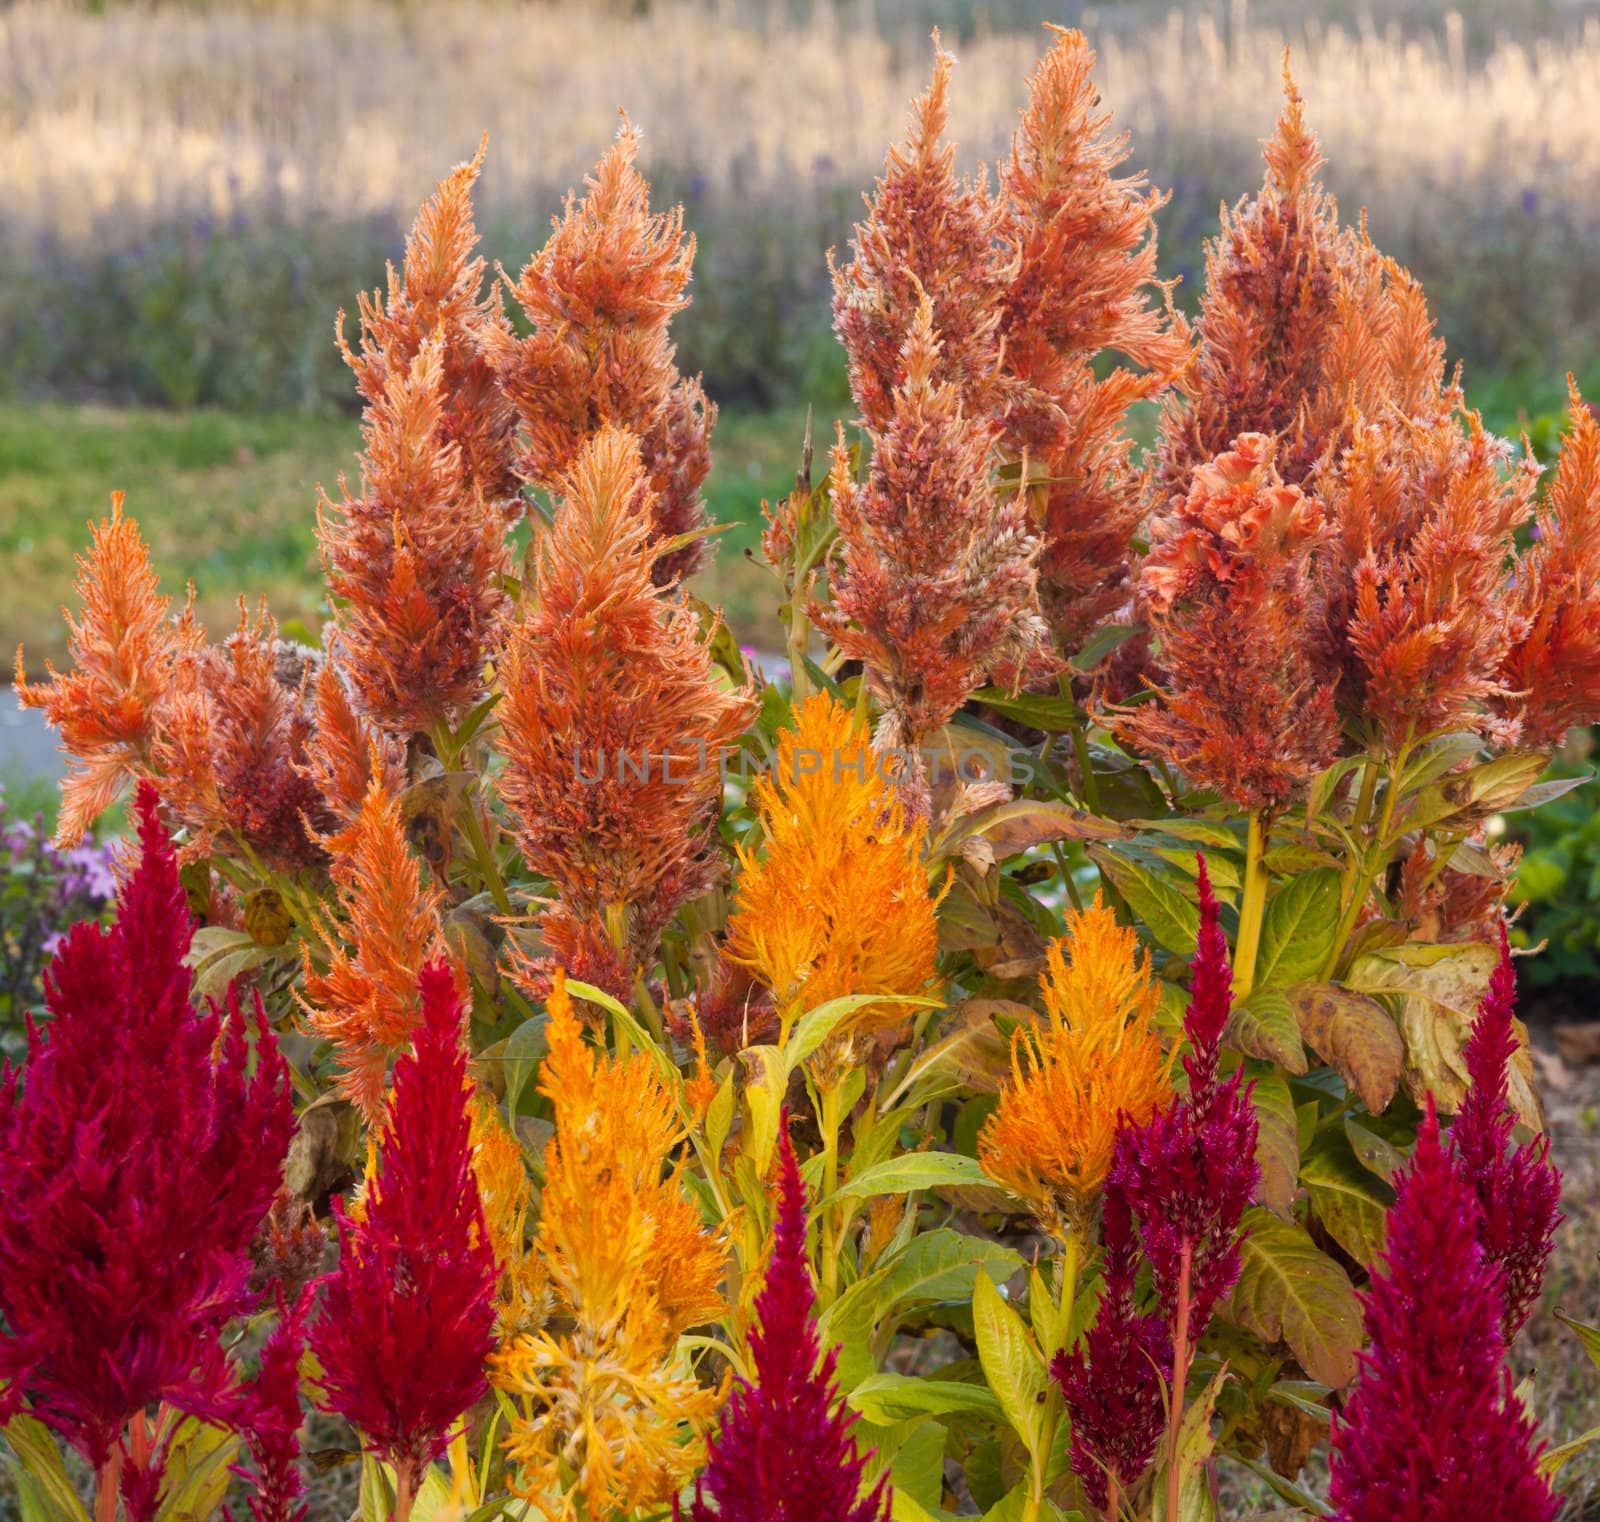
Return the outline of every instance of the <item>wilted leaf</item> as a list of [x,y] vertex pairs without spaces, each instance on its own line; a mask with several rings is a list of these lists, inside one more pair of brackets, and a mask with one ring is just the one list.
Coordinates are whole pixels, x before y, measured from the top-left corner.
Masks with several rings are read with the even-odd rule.
[[1317,1248],[1300,1224],[1279,1219],[1264,1209],[1255,1206],[1246,1212],[1243,1225],[1247,1235],[1241,1247],[1241,1275],[1229,1299],[1233,1320],[1270,1341],[1284,1340],[1309,1376],[1333,1388],[1341,1388],[1354,1377],[1363,1333],[1359,1302],[1345,1270]]
[[1308,1068],[1300,1026],[1295,1010],[1283,992],[1275,989],[1255,992],[1232,1011],[1225,1039],[1227,1044],[1245,1055],[1274,1063],[1296,1077],[1305,1074]]
[[1533,786],[1548,766],[1548,757],[1542,752],[1506,754],[1481,765],[1450,773],[1420,790],[1395,829],[1416,830],[1430,827],[1448,819],[1456,830],[1516,805]]
[[1248,1071],[1254,1085],[1252,1098],[1257,1120],[1256,1158],[1261,1171],[1258,1199],[1276,1214],[1288,1218],[1296,1196],[1300,1157],[1296,1111],[1288,1083],[1282,1074],[1271,1068],[1250,1063]]
[[1024,799],[992,805],[962,821],[940,848],[946,855],[968,836],[979,836],[988,842],[997,861],[1003,861],[1042,843],[1063,840],[1107,840],[1123,838],[1129,833],[1121,826],[1056,801]]
[[1390,1103],[1400,1079],[1405,1057],[1404,1044],[1393,1020],[1375,1000],[1349,988],[1331,984],[1309,983],[1290,986],[1283,991],[1294,1010],[1305,1042],[1353,1088],[1371,1113],[1381,1113]]

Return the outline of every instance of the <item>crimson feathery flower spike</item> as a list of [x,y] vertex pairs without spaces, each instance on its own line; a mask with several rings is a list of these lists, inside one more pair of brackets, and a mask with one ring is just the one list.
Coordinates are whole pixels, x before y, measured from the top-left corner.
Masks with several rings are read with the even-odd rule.
[[247,1394],[247,1412],[239,1425],[248,1440],[253,1470],[236,1464],[231,1471],[255,1487],[248,1503],[251,1522],[305,1522],[309,1508],[303,1498],[306,1487],[298,1465],[303,1414],[299,1396],[299,1363],[305,1345],[311,1296],[301,1290],[288,1302],[281,1283],[275,1287],[279,1322],[262,1350],[260,1371]]
[[441,1456],[459,1419],[488,1389],[484,1366],[494,1344],[496,1265],[472,1166],[466,1056],[461,1044],[463,1009],[449,962],[442,957],[424,966],[419,977],[423,1014],[413,1050],[397,1062],[385,1139],[360,1221],[341,1216],[340,1266],[327,1280],[311,1336],[312,1349],[324,1369],[324,1404],[359,1429],[367,1446],[395,1467],[403,1483],[416,1487],[427,1464]]
[[1494,1518],[1496,1522],[1552,1522],[1559,1503],[1535,1467],[1538,1453],[1534,1422],[1514,1392],[1505,1361],[1499,1272],[1479,1244],[1479,1208],[1460,1161],[1442,1147],[1431,1095],[1413,1156],[1396,1182],[1396,1201],[1387,1214],[1386,1249],[1363,1296],[1368,1349],[1360,1354],[1361,1377],[1333,1425],[1330,1496],[1339,1522],[1456,1522],[1462,1518]]
[[1508,1065],[1519,1044],[1514,1024],[1516,984],[1505,927],[1501,925],[1501,954],[1463,1054],[1470,1077],[1469,1087],[1450,1131],[1451,1147],[1479,1201],[1479,1240],[1487,1258],[1501,1268],[1504,1305],[1501,1327],[1508,1345],[1525,1323],[1540,1293],[1555,1229],[1562,1218],[1559,1206],[1562,1177],[1550,1157],[1547,1135],[1512,1146],[1514,1117],[1508,1103]]
[[[135,800],[142,859],[123,887],[114,924],[78,923],[69,931],[45,979],[49,1024],[30,1028],[26,1073],[0,1066],[0,1422],[23,1404],[100,1470],[124,1444],[126,1423],[159,1402],[209,1421],[231,1421],[238,1402],[237,1378],[221,1343],[226,1323],[252,1309],[249,1247],[274,1196],[294,1123],[288,1074],[258,999],[248,1021],[234,998],[198,1014],[191,1005],[192,973],[184,963],[194,930],[155,789],[144,781]],[[159,1449],[140,1462],[125,1455],[122,1490],[131,1520],[139,1522],[158,1504],[164,1453]]]
[[849,1432],[856,1418],[846,1410],[835,1386],[836,1348],[821,1356],[805,1244],[807,1196],[787,1130],[787,1111],[780,1127],[780,1173],[774,1249],[764,1285],[755,1303],[759,1327],[749,1339],[756,1380],[736,1382],[687,1517],[696,1522],[888,1522],[891,1499],[885,1478],[862,1496],[863,1461]]

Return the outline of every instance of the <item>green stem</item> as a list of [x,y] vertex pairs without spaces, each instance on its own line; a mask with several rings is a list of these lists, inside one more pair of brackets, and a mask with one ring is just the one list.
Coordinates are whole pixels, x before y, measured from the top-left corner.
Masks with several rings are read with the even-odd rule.
[[[1344,905],[1332,948],[1322,968],[1320,981],[1326,982],[1332,978],[1344,955],[1374,878],[1386,863],[1390,832],[1399,797],[1401,780],[1412,747],[1409,735],[1390,762],[1383,805],[1375,832],[1363,841],[1361,853],[1349,864],[1342,893]],[[1374,757],[1367,764],[1361,793],[1352,822],[1352,834],[1363,834],[1370,817],[1379,767]]]
[[1179,1522],[1180,1482],[1178,1459],[1179,1437],[1190,1358],[1189,1339],[1191,1288],[1192,1243],[1185,1239],[1181,1250],[1171,1389],[1169,1393],[1166,1522]]
[[1080,775],[1081,798],[1089,812],[1098,814],[1100,810],[1097,786],[1092,769],[1087,734],[1087,714],[1074,702],[1072,726],[1072,741]]
[[[838,1186],[841,1083],[836,1078],[820,1089],[821,1112],[820,1117],[824,1154],[822,1195],[825,1200],[831,1199]],[[836,1297],[838,1286],[838,1244],[836,1240],[836,1207],[831,1207],[823,1212],[821,1277],[826,1305],[831,1305]]]
[[1253,986],[1264,915],[1269,875],[1262,861],[1270,838],[1271,824],[1270,815],[1265,811],[1257,811],[1249,817],[1239,928],[1233,968],[1234,1003],[1242,1003],[1249,995]]
[[810,681],[805,662],[809,652],[809,625],[798,567],[790,600],[790,613],[786,650],[790,667],[792,701],[797,708],[810,694]]
[[[1061,1394],[1052,1377],[1046,1393],[1045,1415],[1037,1454],[1033,1454],[1029,1493],[1022,1512],[1022,1522],[1036,1522],[1042,1515],[1047,1493],[1049,1465],[1062,1412]],[[1063,1249],[1056,1261],[1055,1299],[1058,1323],[1063,1326],[1065,1339],[1062,1349],[1070,1351],[1072,1341],[1072,1318],[1081,1261],[1081,1239],[1078,1231],[1069,1229],[1063,1241]],[[1056,1350],[1044,1350],[1049,1359]]]
[[511,903],[493,851],[489,846],[478,814],[476,800],[470,797],[465,800],[464,817],[464,830],[473,854],[477,873],[488,889],[498,910],[507,916],[513,912]]

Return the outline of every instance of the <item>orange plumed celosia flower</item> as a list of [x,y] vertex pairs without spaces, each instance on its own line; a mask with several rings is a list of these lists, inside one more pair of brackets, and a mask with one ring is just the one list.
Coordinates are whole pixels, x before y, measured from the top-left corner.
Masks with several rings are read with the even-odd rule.
[[334,503],[324,495],[318,510],[318,532],[329,591],[346,602],[338,614],[336,647],[360,710],[384,727],[401,732],[421,731],[471,706],[483,695],[486,653],[497,636],[506,556],[504,512],[469,478],[463,449],[444,435],[449,398],[445,383],[445,338],[442,328],[422,342],[413,361],[386,374],[382,395],[367,408],[361,495]]
[[1501,664],[1528,632],[1527,616],[1507,578],[1516,529],[1531,517],[1539,467],[1528,456],[1507,473],[1510,446],[1486,432],[1477,414],[1459,412],[1459,391],[1450,391],[1454,406],[1431,417],[1408,418],[1393,410],[1376,419],[1357,419],[1349,446],[1316,475],[1317,487],[1337,534],[1319,559],[1327,657],[1340,713],[1391,748],[1448,729],[1476,728],[1508,740],[1515,725],[1493,712],[1505,692]]
[[[348,828],[358,817],[372,781],[377,777],[392,797],[404,790],[407,780],[403,745],[395,736],[371,724],[355,710],[336,660],[323,658],[311,685],[316,737],[307,752],[304,769],[319,793],[325,812]],[[348,854],[352,839],[347,832],[325,833],[322,844],[333,855]]]
[[[499,785],[528,866],[555,884],[560,902],[543,916],[541,931],[557,963],[626,997],[634,970],[648,965],[661,930],[684,903],[710,888],[720,871],[712,833],[722,790],[721,759],[753,714],[753,697],[719,682],[695,614],[651,582],[656,549],[638,441],[625,430],[608,427],[591,439],[562,480],[554,525],[538,542],[527,610],[512,624],[500,662],[500,744],[507,762]],[[548,967],[519,956],[512,970],[539,990]]]
[[936,996],[937,904],[929,892],[922,822],[909,825],[892,781],[890,761],[871,746],[850,713],[827,694],[817,694],[802,704],[794,729],[781,732],[774,768],[757,779],[752,793],[764,836],[764,855],[742,847],[737,902],[729,923],[728,956],[751,970],[772,990],[785,1034],[796,1016],[839,996],[883,994],[884,1000],[850,1014],[841,1033],[882,1029],[903,1021],[908,1007],[894,998]]
[[1197,786],[1215,789],[1250,812],[1280,808],[1296,788],[1333,760],[1337,735],[1332,693],[1316,676],[1311,573],[1314,553],[1330,539],[1323,506],[1277,477],[1271,438],[1246,434],[1214,461],[1196,468],[1188,494],[1153,525],[1151,551],[1141,570],[1141,587],[1160,651],[1157,701],[1108,714],[1107,721],[1124,741],[1168,760]]
[[[638,437],[651,493],[650,517],[655,537],[663,542],[698,531],[707,521],[701,488],[710,468],[709,438],[716,414],[696,379],[680,378],[669,333],[672,317],[685,306],[696,242],[684,232],[682,209],[652,214],[647,183],[635,166],[640,135],[625,121],[616,141],[587,182],[584,200],[570,196],[551,236],[510,288],[532,329],[524,339],[499,331],[490,340],[489,353],[502,388],[524,429],[519,467],[529,483],[555,492],[590,439],[607,425],[631,429]],[[658,585],[689,577],[701,563],[704,542],[697,539],[661,554],[652,571]]]
[[347,923],[322,929],[327,968],[320,969],[310,947],[304,947],[304,987],[300,999],[312,1031],[333,1043],[340,1071],[339,1088],[371,1123],[383,1117],[389,1059],[406,1050],[422,1015],[417,975],[426,963],[447,954],[439,912],[443,892],[424,881],[419,863],[407,846],[402,809],[375,774],[358,816],[340,838],[345,850],[333,860],[332,877]]
[[979,1136],[979,1159],[988,1175],[1033,1208],[1045,1228],[1058,1235],[1085,1231],[1108,1171],[1118,1130],[1126,1124],[1142,1125],[1171,1101],[1171,1055],[1164,1053],[1150,1023],[1162,1000],[1147,951],[1141,955],[1137,933],[1119,925],[1098,894],[1088,910],[1068,910],[1065,934],[1048,945],[1046,971],[1039,980],[1047,1019],[1037,1026],[1018,1028],[1013,1040],[1012,1079]]
[[[1002,301],[1003,364],[1021,386],[1008,400],[1000,449],[1011,460],[1027,459],[1043,550],[1039,562],[1040,596],[1058,648],[1070,654],[1126,599],[1130,542],[1145,513],[1145,474],[1129,461],[1128,409],[1165,389],[1190,360],[1189,327],[1167,302],[1152,306],[1156,265],[1155,214],[1166,199],[1137,176],[1118,178],[1113,173],[1128,155],[1126,134],[1112,135],[1092,77],[1095,56],[1080,31],[1063,30],[1029,81],[1029,103],[1000,174],[1004,242],[1017,251],[1017,264]],[[1141,369],[1119,364],[1098,376],[1095,361],[1110,350]]]
[[851,262],[833,269],[835,327],[847,353],[851,391],[865,426],[874,432],[888,429],[896,412],[904,355],[925,296],[934,303],[932,322],[942,339],[934,371],[937,382],[953,388],[959,404],[974,422],[998,409],[1004,387],[1000,367],[1001,301],[1013,270],[998,255],[1003,212],[981,183],[957,179],[953,147],[944,142],[953,57],[940,46],[936,30],[934,75],[929,90],[913,104],[907,140],[891,149],[865,220],[854,229]]
[[1497,712],[1518,726],[1520,743],[1539,747],[1559,745],[1568,728],[1600,719],[1600,420],[1568,377],[1572,420],[1550,485],[1537,514],[1537,538],[1515,567],[1513,597],[1525,630],[1506,655],[1499,680],[1504,692],[1493,699]]
[[178,665],[204,638],[187,613],[181,621],[170,618],[170,599],[162,596],[136,521],[123,513],[123,493],[113,493],[111,518],[91,526],[92,549],[79,557],[75,590],[83,608],[77,618],[64,610],[75,668],[62,675],[47,664],[48,682],[27,683],[21,647],[16,656],[16,693],[23,708],[40,708],[59,735],[70,768],[63,789],[57,836],[60,845],[77,844],[86,830],[122,793],[130,780],[148,773],[161,710]]
[[521,1145],[505,1124],[491,1096],[479,1092],[471,1108],[472,1164],[500,1277],[496,1291],[497,1342],[503,1346],[520,1336],[538,1331],[548,1318],[552,1304],[544,1262],[528,1239],[528,1219],[534,1196]]
[[220,648],[200,643],[177,664],[162,707],[152,758],[164,800],[192,834],[185,852],[193,856],[229,849],[229,837],[242,841],[267,867],[284,872],[324,866],[327,857],[319,836],[335,822],[307,770],[316,724],[309,698],[310,667],[318,653],[280,638],[264,604],[251,621],[241,601],[239,625]]
[[508,331],[496,285],[484,290],[485,261],[472,256],[478,240],[470,198],[486,152],[486,135],[476,155],[445,178],[419,213],[408,238],[401,272],[389,269],[386,295],[362,293],[359,298],[360,352],[352,351],[344,337],[344,313],[338,319],[339,345],[369,409],[383,408],[393,379],[410,371],[425,343],[437,337],[441,348],[443,402],[436,423],[436,442],[459,448],[463,481],[513,520],[521,515],[520,482],[515,470],[515,416],[498,386],[483,349],[487,335]]
[[847,655],[865,662],[882,710],[878,739],[888,749],[911,747],[944,723],[992,673],[1024,671],[1045,659],[1049,635],[1038,611],[1035,562],[1039,545],[1030,532],[1022,493],[992,487],[989,459],[996,432],[994,421],[964,414],[959,386],[941,378],[943,342],[933,325],[934,302],[925,293],[904,346],[890,414],[877,434],[867,481],[855,482],[841,432],[834,454],[830,487],[841,546],[841,565],[832,580],[832,606],[815,610],[814,616]]
[[552,1327],[519,1337],[496,1353],[490,1377],[516,1404],[505,1443],[512,1488],[551,1518],[603,1517],[667,1503],[704,1458],[703,1434],[721,1399],[721,1390],[700,1386],[676,1346],[679,1334],[724,1312],[725,1245],[701,1226],[696,1209],[668,1161],[684,1138],[676,1104],[647,1055],[605,1058],[587,1044],[559,972],[549,1000],[548,1048],[539,1087],[554,1109],[555,1133],[547,1147],[538,1244],[554,1302]]

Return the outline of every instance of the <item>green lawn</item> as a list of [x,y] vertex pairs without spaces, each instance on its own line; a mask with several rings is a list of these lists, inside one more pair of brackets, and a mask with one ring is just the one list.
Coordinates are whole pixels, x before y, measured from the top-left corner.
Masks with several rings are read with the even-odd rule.
[[[0,405],[0,582],[0,650],[8,660],[17,643],[25,644],[30,671],[65,655],[60,605],[72,602],[73,558],[88,542],[87,519],[106,515],[112,490],[126,492],[126,509],[140,523],[164,587],[177,599],[192,578],[202,619],[215,635],[233,625],[238,595],[263,596],[282,623],[297,620],[314,633],[321,622],[321,580],[314,530],[317,485],[336,495],[338,472],[356,473],[357,421],[199,412],[186,414],[92,406]],[[744,553],[759,548],[761,499],[786,493],[797,465],[804,424],[803,409],[767,414],[725,414],[715,434],[715,467],[707,489],[713,517],[731,528],[717,537],[715,563],[695,589],[709,601],[724,606],[739,638],[759,640],[776,604],[776,582]]]

